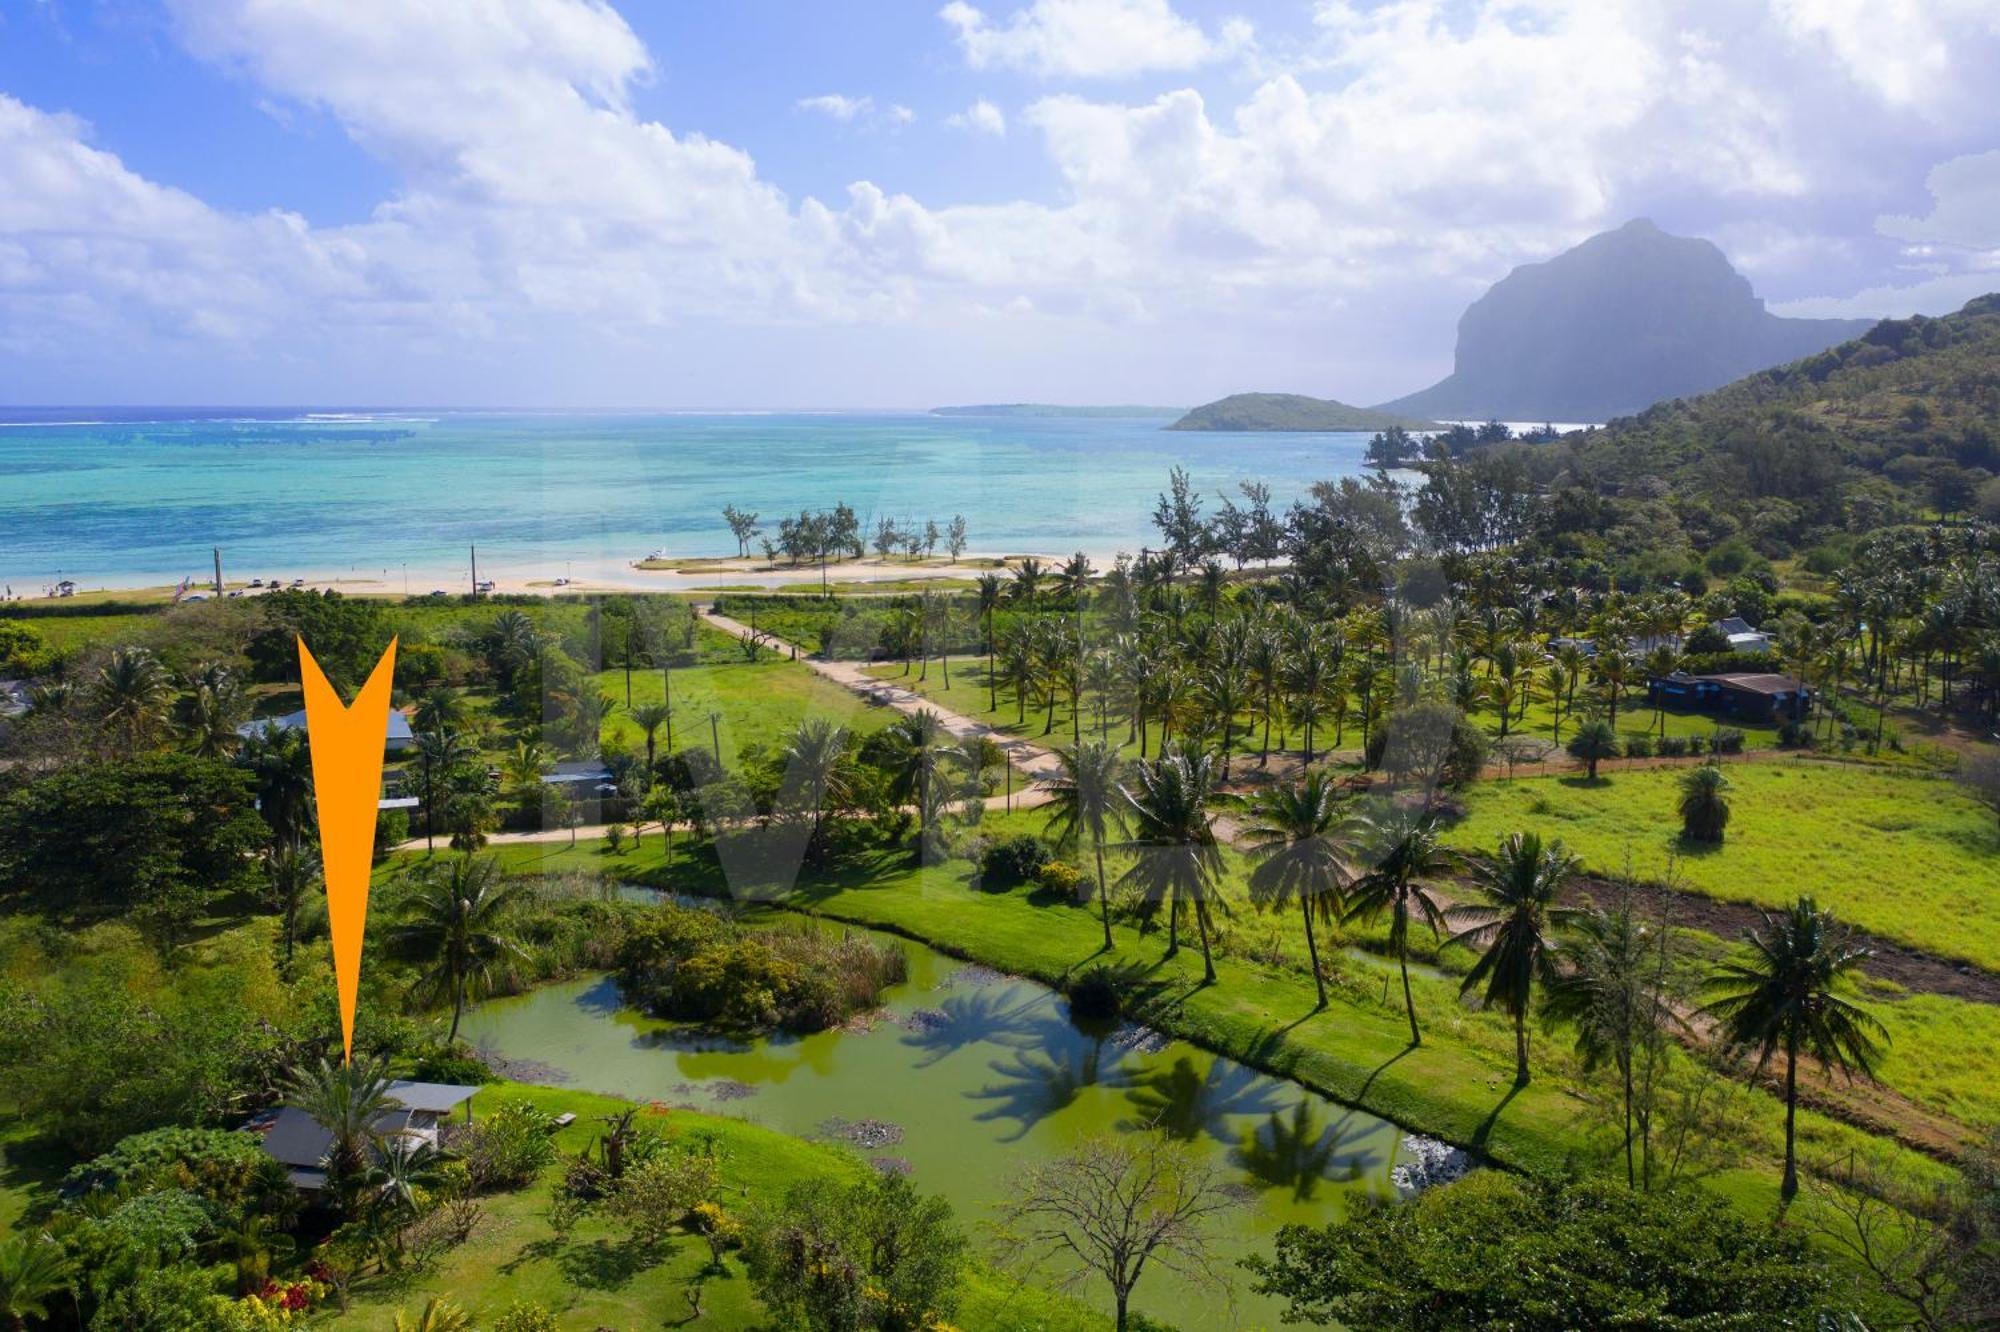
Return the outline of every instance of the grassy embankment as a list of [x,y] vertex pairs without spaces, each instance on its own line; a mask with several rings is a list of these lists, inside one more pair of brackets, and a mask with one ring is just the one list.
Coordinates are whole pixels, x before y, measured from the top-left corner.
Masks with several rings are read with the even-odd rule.
[[[1149,994],[1148,1021],[1190,1039],[1421,1131],[1482,1148],[1503,1163],[1542,1171],[1609,1155],[1601,1087],[1586,1085],[1564,1040],[1537,1034],[1533,1047],[1538,1080],[1520,1093],[1511,1089],[1511,1032],[1500,1018],[1462,1004],[1455,977],[1423,968],[1412,977],[1426,1042],[1410,1050],[1393,966],[1373,956],[1327,949],[1334,974],[1332,1007],[1316,1014],[1294,921],[1236,912],[1232,947],[1217,959],[1219,984],[1202,987],[1199,952],[1188,939],[1178,959],[1164,960],[1161,934],[1115,924],[1116,951],[1106,959],[1094,911],[1056,902],[1033,890],[983,891],[969,883],[964,862],[917,868],[903,855],[887,856],[805,881],[784,903],[836,919],[893,930],[1008,971],[1058,985],[1097,960],[1128,966]],[[588,870],[664,887],[713,892],[724,888],[710,858],[678,849],[669,863],[656,833],[641,849],[612,857],[599,844],[511,846],[497,852],[519,871]],[[1755,1095],[1730,1147],[1744,1162],[1715,1172],[1710,1182],[1753,1211],[1774,1205],[1780,1116],[1776,1101]],[[1912,1180],[1936,1179],[1943,1167],[1808,1110],[1800,1116],[1803,1150],[1816,1156],[1881,1150]],[[990,818],[994,832],[1038,829],[1039,815]]]

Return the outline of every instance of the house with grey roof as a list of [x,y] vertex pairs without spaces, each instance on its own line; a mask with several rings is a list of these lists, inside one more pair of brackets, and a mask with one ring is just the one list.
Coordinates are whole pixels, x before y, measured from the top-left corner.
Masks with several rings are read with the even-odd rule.
[[[266,1153],[286,1167],[292,1183],[304,1192],[318,1192],[326,1185],[326,1160],[333,1141],[331,1134],[305,1111],[287,1104],[257,1114],[242,1129],[258,1137]],[[441,1129],[452,1110],[463,1104],[466,1123],[472,1120],[471,1098],[478,1092],[478,1087],[403,1080],[396,1080],[389,1085],[389,1098],[395,1105],[378,1118],[373,1126],[376,1136],[386,1142],[404,1138],[434,1148],[439,1146]]]
[[[255,719],[237,726],[238,734],[247,740],[263,734],[268,727],[284,731],[307,729],[307,712],[303,709],[277,717]],[[415,745],[415,737],[407,716],[402,709],[393,708],[389,710],[384,752],[395,753],[406,751]]]

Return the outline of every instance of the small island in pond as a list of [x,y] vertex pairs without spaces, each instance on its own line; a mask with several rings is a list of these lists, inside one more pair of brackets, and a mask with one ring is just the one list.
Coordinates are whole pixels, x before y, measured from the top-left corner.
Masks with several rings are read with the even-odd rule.
[[1396,427],[1407,429],[1435,429],[1437,424],[1382,411],[1357,407],[1334,400],[1294,394],[1241,393],[1194,408],[1167,427],[1172,430],[1226,432],[1271,431],[1307,432],[1378,431]]

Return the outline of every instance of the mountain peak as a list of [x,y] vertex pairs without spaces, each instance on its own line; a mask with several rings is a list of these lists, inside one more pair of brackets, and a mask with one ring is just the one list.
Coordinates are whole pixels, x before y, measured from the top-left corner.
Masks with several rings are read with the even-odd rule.
[[1381,405],[1380,410],[1433,418],[1594,421],[1638,411],[1654,402],[1704,392],[1757,370],[1816,352],[1864,332],[1873,320],[1789,320],[1772,315],[1719,248],[1706,239],[1671,235],[1646,218],[1636,218],[1544,261],[1517,266],[1469,307],[1460,319],[1453,375],[1429,389]]

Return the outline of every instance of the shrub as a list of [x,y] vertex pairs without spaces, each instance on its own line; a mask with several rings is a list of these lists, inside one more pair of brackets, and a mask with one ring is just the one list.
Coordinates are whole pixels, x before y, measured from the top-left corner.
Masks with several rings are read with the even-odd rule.
[[1626,758],[1643,758],[1650,757],[1654,750],[1653,738],[1648,734],[1640,733],[1626,735],[1623,742],[1623,753]]
[[408,811],[400,809],[378,811],[376,838],[374,850],[377,860],[385,858],[394,847],[410,838],[410,821]]
[[968,1243],[944,1199],[920,1195],[903,1175],[890,1174],[844,1182],[821,1176],[792,1185],[779,1204],[759,1213],[747,1236],[745,1259],[756,1292],[782,1325],[815,1328],[877,1327],[887,1332],[910,1332],[947,1322],[955,1311]]
[[1483,731],[1456,708],[1446,703],[1421,703],[1392,714],[1384,725],[1374,730],[1363,754],[1367,768],[1385,770],[1393,780],[1432,782],[1444,787],[1459,788],[1476,781],[1485,764],[1489,744]]
[[1794,720],[1787,720],[1781,724],[1778,730],[1778,741],[1781,746],[1788,747],[1810,748],[1815,741],[1810,724]]
[[1680,735],[1668,735],[1659,738],[1656,744],[1656,752],[1663,757],[1679,757],[1687,755],[1691,750],[1691,741],[1689,737]]
[[635,1239],[644,1244],[657,1244],[690,1217],[696,1206],[712,1197],[720,1183],[720,1163],[716,1157],[703,1151],[682,1147],[662,1152],[625,1172],[603,1203],[603,1213],[626,1223]]
[[1110,966],[1099,964],[1088,968],[1070,984],[1068,995],[1072,1015],[1084,1019],[1110,1020],[1122,1017],[1124,1008],[1125,984],[1123,977]]
[[1712,753],[1733,754],[1742,752],[1745,742],[1745,735],[1741,730],[1727,727],[1719,727],[1710,735],[1709,746]]
[[240,1132],[216,1129],[164,1128],[125,1137],[108,1152],[72,1169],[63,1181],[64,1193],[101,1190],[108,1192],[178,1189],[191,1193],[207,1201],[233,1210],[249,1197],[272,1161],[252,1137]]
[[1084,881],[1084,876],[1077,867],[1059,860],[1051,860],[1041,868],[1037,875],[1037,880],[1041,887],[1071,897],[1078,896],[1079,887]]
[[552,1117],[527,1102],[506,1102],[465,1130],[456,1143],[475,1189],[482,1192],[523,1187],[555,1158]]
[[1586,766],[1589,777],[1594,780],[1597,776],[1598,765],[1602,760],[1618,756],[1618,740],[1610,724],[1602,719],[1590,719],[1580,724],[1565,746],[1570,756]]
[[1728,796],[1732,784],[1719,766],[1709,763],[1689,770],[1683,774],[1680,785],[1681,793],[1679,808],[1683,823],[1683,834],[1688,840],[1711,844],[1721,844],[1730,815]]
[[414,1080],[462,1085],[484,1085],[498,1080],[486,1064],[468,1049],[462,1046],[428,1045],[416,1050],[412,1076]]
[[516,1301],[493,1322],[491,1332],[560,1332],[559,1324],[555,1315],[544,1306],[535,1303]]
[[624,852],[627,833],[625,826],[621,823],[613,822],[606,827],[604,836],[608,851],[614,855],[620,855]]
[[984,886],[1003,886],[1034,881],[1052,858],[1050,851],[1039,838],[1024,833],[986,846],[980,864],[981,881]]

